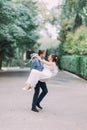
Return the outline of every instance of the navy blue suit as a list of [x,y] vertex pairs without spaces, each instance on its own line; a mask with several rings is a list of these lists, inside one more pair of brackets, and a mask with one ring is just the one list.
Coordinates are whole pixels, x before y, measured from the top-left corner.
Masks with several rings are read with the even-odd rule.
[[[48,92],[48,90],[45,82],[43,82],[39,81],[35,87],[35,90],[32,103],[32,108],[36,108],[37,104],[41,104],[40,103],[46,95]],[[35,70],[43,71],[44,68],[42,63],[36,58],[35,58],[32,60],[31,69],[37,69]],[[41,94],[40,92],[40,87],[42,90]]]

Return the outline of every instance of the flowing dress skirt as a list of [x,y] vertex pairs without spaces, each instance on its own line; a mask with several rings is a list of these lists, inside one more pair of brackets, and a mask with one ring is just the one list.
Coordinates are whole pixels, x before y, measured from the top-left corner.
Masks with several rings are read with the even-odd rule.
[[27,78],[26,84],[32,85],[30,86],[32,87],[37,86],[35,85],[39,82],[37,81],[42,81],[43,82],[52,77],[52,74],[50,70],[46,69],[42,70],[44,71],[39,71],[35,69],[32,69],[30,74],[29,75],[28,80]]

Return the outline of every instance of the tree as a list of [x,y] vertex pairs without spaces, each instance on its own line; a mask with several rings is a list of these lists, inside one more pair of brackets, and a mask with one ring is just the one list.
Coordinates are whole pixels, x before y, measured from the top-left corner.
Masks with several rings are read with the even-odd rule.
[[[6,53],[7,56],[10,51],[8,51],[14,48],[11,48],[15,45],[12,45],[16,42],[15,41],[12,37],[9,31],[10,31],[9,28],[10,26],[8,25],[12,24],[15,19],[15,15],[16,16],[14,11],[9,2],[10,8],[4,1],[1,3],[0,10],[0,69],[2,65],[3,56],[4,57]],[[11,55],[13,55],[13,50],[12,53]]]
[[85,55],[87,55],[87,27],[83,26],[82,26],[76,30],[75,33],[69,33],[66,38],[66,42],[64,44],[64,51],[68,53],[69,54]]
[[62,10],[61,21],[60,26],[61,24],[61,31],[60,31],[58,39],[60,39],[61,42],[65,43],[67,34],[69,33],[67,32],[75,32],[76,29],[80,27],[80,26],[84,24],[83,19],[83,15],[86,22],[86,18],[84,12],[83,14],[84,10],[82,9],[86,8],[87,5],[87,1],[85,0],[80,1],[82,0],[65,0],[64,6],[62,6]]
[[26,6],[21,3],[17,3],[10,1],[5,1],[0,2],[0,69],[2,65],[3,56],[4,58],[8,57],[10,58],[14,57],[16,49],[17,47],[21,53],[25,51],[26,49],[26,51],[30,48],[34,48],[34,44],[35,45],[38,38],[38,36],[36,34],[35,30],[37,29],[37,25],[36,21],[33,20],[34,18],[32,14],[32,11]]

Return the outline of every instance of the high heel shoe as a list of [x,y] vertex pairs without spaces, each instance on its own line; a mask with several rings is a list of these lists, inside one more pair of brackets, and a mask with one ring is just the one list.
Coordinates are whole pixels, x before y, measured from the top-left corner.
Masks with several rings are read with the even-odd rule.
[[31,85],[27,84],[26,84],[24,88],[21,88],[25,91],[30,91],[32,89]]

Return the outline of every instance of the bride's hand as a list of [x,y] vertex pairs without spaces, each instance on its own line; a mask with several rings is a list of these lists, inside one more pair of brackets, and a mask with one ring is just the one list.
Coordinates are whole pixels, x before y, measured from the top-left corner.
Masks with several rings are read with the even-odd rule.
[[39,55],[37,54],[33,55],[36,57]]

